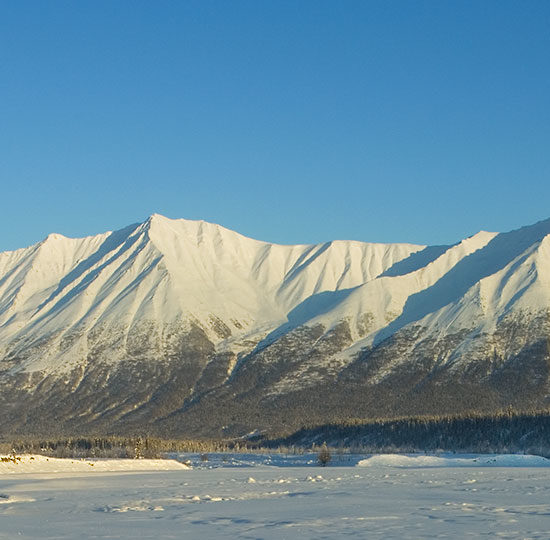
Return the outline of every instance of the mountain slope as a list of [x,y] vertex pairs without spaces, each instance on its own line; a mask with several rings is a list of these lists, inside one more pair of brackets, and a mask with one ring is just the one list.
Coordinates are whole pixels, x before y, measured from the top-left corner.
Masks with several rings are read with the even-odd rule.
[[73,239],[54,234],[32,247],[0,254],[0,400],[10,413],[1,426],[12,431],[115,431],[150,430],[167,434],[237,434],[255,427],[280,430],[309,421],[326,421],[332,418],[497,408],[508,405],[536,407],[547,406],[550,354],[550,220],[504,234],[481,232],[450,247],[335,241],[317,245],[282,246],[253,240],[217,225],[200,221],[172,220],[155,214],[144,222],[93,237]]

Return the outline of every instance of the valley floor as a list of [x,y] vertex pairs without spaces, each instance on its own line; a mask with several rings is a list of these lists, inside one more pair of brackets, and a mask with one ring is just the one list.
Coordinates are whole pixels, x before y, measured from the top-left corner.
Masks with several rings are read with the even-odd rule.
[[453,457],[412,457],[386,456],[364,461],[364,456],[333,456],[333,463],[325,468],[317,466],[313,455],[291,457],[243,454],[239,455],[208,455],[208,462],[197,455],[184,456],[192,461],[193,469],[158,470],[153,472],[111,472],[91,471],[0,473],[0,539],[139,539],[226,538],[264,539],[407,538],[550,538],[550,462],[540,458],[524,456],[465,456],[458,461]]

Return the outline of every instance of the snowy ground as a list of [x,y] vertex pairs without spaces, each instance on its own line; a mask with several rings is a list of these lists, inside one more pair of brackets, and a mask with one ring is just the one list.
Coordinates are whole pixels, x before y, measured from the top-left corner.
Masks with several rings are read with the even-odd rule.
[[188,466],[176,460],[164,459],[148,459],[144,460],[124,459],[61,459],[37,455],[24,455],[20,456],[0,456],[0,475],[12,474],[61,473],[76,474],[106,472],[127,472],[173,470],[187,470]]
[[194,469],[185,469],[127,472],[102,472],[88,465],[83,471],[31,473],[31,465],[17,473],[0,472],[0,539],[100,539],[237,538],[254,539],[415,538],[550,538],[550,462],[541,458],[526,456],[377,456],[364,461],[365,456],[335,456],[334,464],[325,468],[317,467],[313,456],[209,455],[208,461],[202,461],[198,455],[181,456],[191,461]]

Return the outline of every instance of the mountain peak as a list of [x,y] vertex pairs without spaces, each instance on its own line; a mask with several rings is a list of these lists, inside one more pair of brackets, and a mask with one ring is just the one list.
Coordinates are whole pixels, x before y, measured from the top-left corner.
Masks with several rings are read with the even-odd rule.
[[145,223],[147,224],[163,222],[170,221],[174,221],[158,213],[153,213],[146,219]]
[[42,244],[50,243],[55,242],[62,240],[66,240],[69,238],[59,233],[50,233],[43,239]]
[[220,227],[222,226],[212,223],[208,222],[204,220],[197,220],[182,218],[173,219],[158,213],[152,213],[146,220],[143,224],[150,225],[166,225],[171,224],[174,226],[182,226],[198,227],[202,225],[207,225],[215,227]]

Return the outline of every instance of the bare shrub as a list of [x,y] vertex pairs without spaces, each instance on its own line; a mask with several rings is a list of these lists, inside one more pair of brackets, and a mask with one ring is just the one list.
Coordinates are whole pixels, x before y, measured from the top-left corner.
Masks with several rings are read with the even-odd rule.
[[324,442],[318,453],[317,458],[319,465],[323,466],[324,467],[325,466],[331,461],[332,457],[330,451],[327,446]]

